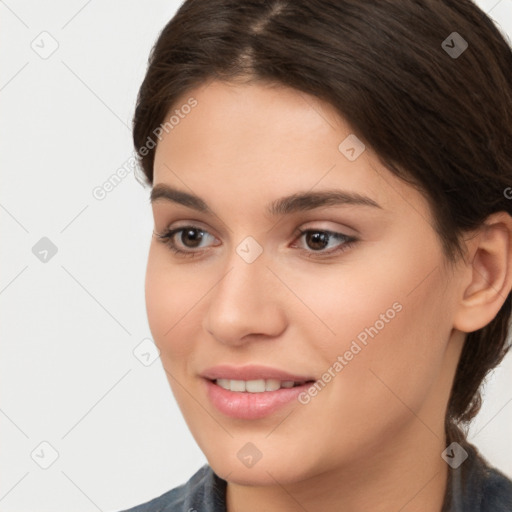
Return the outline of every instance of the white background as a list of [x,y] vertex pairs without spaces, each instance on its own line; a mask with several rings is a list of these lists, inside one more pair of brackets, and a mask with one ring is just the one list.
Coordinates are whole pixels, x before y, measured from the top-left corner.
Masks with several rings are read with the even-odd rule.
[[[91,191],[104,182],[132,156],[130,125],[138,89],[143,78],[149,51],[160,31],[175,12],[179,2],[159,0],[148,2],[64,0],[48,2],[0,1],[2,67],[0,74],[0,151],[1,181],[0,185],[1,259],[0,271],[1,345],[0,369],[2,380],[0,408],[0,508],[2,512],[116,511],[148,500],[186,481],[206,461],[189,432],[173,398],[159,360],[146,367],[132,353],[141,340],[152,337],[147,323],[144,299],[144,272],[153,223],[149,203],[149,190],[136,181],[132,172],[101,201],[94,198]],[[512,354],[492,376],[482,411],[474,424],[472,440],[494,464],[512,478]],[[477,3],[512,37],[512,0],[482,0]],[[32,248],[42,237],[48,237],[59,251],[45,264],[32,253]],[[50,461],[51,449],[39,444],[46,440],[58,453],[58,459],[46,470],[37,465]],[[59,47],[47,60],[40,57],[30,45],[49,51],[53,39]],[[39,36],[45,30],[52,36]]]

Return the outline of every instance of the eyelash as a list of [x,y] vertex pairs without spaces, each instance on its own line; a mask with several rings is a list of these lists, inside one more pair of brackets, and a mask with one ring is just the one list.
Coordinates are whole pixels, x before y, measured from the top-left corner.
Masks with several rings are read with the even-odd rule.
[[[359,240],[355,237],[346,235],[342,233],[319,229],[308,229],[304,230],[298,229],[300,235],[296,238],[300,238],[306,234],[313,233],[321,233],[326,234],[330,237],[337,239],[341,239],[344,243],[340,244],[337,248],[326,251],[321,250],[317,251],[303,249],[299,249],[311,258],[325,258],[340,254],[349,249]],[[207,231],[192,225],[169,229],[162,233],[154,233],[159,241],[164,244],[175,254],[180,257],[198,257],[205,249],[197,251],[195,250],[183,250],[178,248],[173,240],[175,235],[186,230],[193,230],[209,234]]]

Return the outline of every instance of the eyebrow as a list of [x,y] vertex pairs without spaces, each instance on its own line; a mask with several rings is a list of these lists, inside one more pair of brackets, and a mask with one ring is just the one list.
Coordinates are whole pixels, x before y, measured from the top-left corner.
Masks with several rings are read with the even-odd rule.
[[[357,193],[333,189],[313,192],[296,193],[276,200],[269,204],[266,211],[272,216],[277,216],[290,214],[295,212],[312,210],[317,208],[333,206],[348,205],[368,206],[383,209],[380,205],[371,198]],[[202,198],[184,191],[173,188],[165,184],[156,184],[151,191],[150,198],[151,205],[160,200],[164,200],[183,205],[200,212],[213,214],[213,212]]]

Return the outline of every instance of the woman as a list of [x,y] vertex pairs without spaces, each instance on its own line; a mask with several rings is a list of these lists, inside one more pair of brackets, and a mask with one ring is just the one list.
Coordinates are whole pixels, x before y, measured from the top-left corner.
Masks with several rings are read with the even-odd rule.
[[140,93],[134,119],[134,141],[151,194],[155,228],[148,260],[146,287],[147,316],[169,383],[190,430],[209,462],[181,486],[130,511],[403,511],[512,511],[512,482],[486,462],[466,440],[466,427],[480,407],[480,383],[506,354],[512,285],[512,208],[507,191],[512,183],[512,51],[492,21],[470,0],[294,1],[187,0],[158,37]]

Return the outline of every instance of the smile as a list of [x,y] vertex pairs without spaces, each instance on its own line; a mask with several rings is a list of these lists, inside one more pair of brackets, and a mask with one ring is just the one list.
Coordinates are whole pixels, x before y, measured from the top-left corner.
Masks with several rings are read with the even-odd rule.
[[261,379],[245,381],[239,380],[220,379],[216,380],[202,379],[206,387],[205,392],[210,402],[220,413],[231,418],[247,420],[254,420],[266,417],[293,403],[298,406],[298,396],[309,388],[313,381],[304,382],[282,381],[271,379]]
[[305,384],[305,381],[297,382],[290,380],[281,381],[277,379],[272,379],[242,380],[217,379],[213,382],[224,389],[231,391],[240,392],[261,393],[267,391],[275,391],[284,388],[291,388]]

